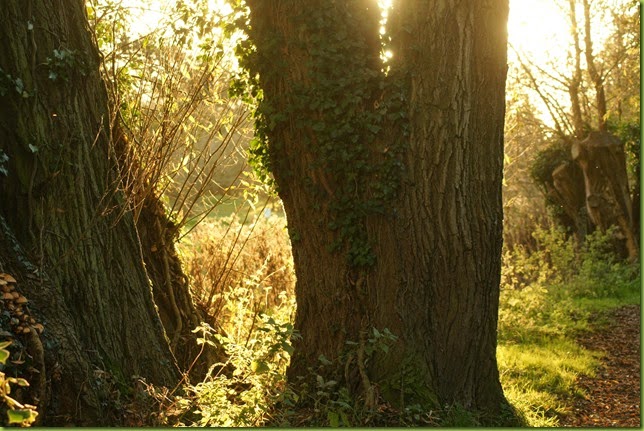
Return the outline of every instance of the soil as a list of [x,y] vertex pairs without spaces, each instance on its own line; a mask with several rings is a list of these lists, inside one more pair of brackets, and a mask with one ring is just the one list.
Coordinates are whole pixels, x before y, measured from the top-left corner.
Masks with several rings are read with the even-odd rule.
[[619,308],[610,313],[607,320],[611,323],[596,332],[584,334],[579,341],[585,348],[603,353],[602,364],[594,377],[582,376],[578,378],[578,385],[586,394],[585,398],[576,397],[571,413],[559,419],[561,426],[574,427],[641,427],[641,419],[640,398],[641,394],[640,377],[640,329],[641,325],[639,305]]

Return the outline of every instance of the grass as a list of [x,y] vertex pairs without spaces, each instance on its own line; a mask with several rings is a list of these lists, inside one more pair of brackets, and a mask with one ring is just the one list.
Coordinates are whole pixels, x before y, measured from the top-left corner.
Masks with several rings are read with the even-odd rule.
[[504,253],[504,283],[502,287],[499,317],[499,340],[497,355],[502,384],[507,398],[524,417],[527,425],[537,427],[555,427],[559,425],[559,416],[569,413],[574,398],[586,395],[575,384],[577,377],[582,374],[592,376],[600,363],[600,354],[586,350],[577,343],[576,339],[582,332],[593,330],[606,323],[606,319],[589,321],[592,315],[606,315],[609,310],[626,305],[640,303],[640,279],[639,268],[619,261],[609,248],[611,233],[592,235],[580,250],[576,250],[575,244],[556,228],[535,233],[539,249],[529,254],[519,250]]

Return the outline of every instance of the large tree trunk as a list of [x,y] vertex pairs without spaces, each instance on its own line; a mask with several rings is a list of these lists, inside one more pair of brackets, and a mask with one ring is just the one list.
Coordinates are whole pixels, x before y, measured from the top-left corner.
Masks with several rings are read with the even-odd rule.
[[411,135],[405,161],[411,183],[403,189],[400,237],[404,245],[402,273],[407,276],[402,287],[406,338],[411,349],[421,358],[441,403],[459,403],[468,408],[497,412],[503,401],[496,360],[496,332],[502,244],[502,213],[501,190],[506,59],[506,35],[507,5],[502,2],[419,2],[401,1],[402,21],[411,28],[401,36],[401,61],[408,65],[411,78],[409,101]]
[[[264,99],[258,111],[259,132],[266,137],[269,159],[287,215],[295,259],[297,306],[296,328],[301,334],[288,372],[292,382],[317,363],[320,354],[333,362],[321,371],[328,378],[341,378],[352,391],[359,389],[368,406],[376,401],[378,387],[388,401],[399,405],[418,402],[433,407],[456,403],[495,415],[505,402],[499,380],[495,355],[502,235],[501,175],[502,171],[507,2],[399,1],[390,19],[394,55],[388,75],[379,59],[378,9],[372,0],[346,2],[249,0],[251,11],[251,36],[258,49],[251,72],[259,72]],[[400,337],[389,353],[369,358],[373,328],[387,328]]]
[[[6,176],[0,178],[1,199],[0,214],[6,221],[6,229],[13,233],[33,266],[17,267],[7,259],[7,270],[14,269],[21,277],[18,285],[30,302],[33,311],[46,325],[42,336],[47,373],[51,381],[49,401],[41,400],[45,424],[108,424],[110,419],[105,415],[97,370],[105,371],[119,383],[127,385],[133,375],[143,376],[153,383],[165,385],[176,383],[179,374],[153,301],[151,286],[143,264],[140,243],[131,214],[123,211],[123,196],[117,192],[118,176],[111,163],[110,122],[106,93],[98,71],[99,59],[88,30],[83,1],[71,1],[62,6],[57,1],[5,0],[0,9],[1,37],[0,42],[0,148],[8,156]],[[49,374],[56,370],[56,379]]]

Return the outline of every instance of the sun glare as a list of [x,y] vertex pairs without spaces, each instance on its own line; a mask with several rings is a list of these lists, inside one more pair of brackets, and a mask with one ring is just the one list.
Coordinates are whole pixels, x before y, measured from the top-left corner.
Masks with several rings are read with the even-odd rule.
[[508,37],[511,56],[513,49],[522,55],[528,56],[532,62],[541,63],[560,60],[565,61],[568,46],[566,42],[569,37],[569,24],[564,12],[559,8],[554,0],[510,0],[510,13],[508,23]]
[[[130,28],[130,32],[132,36],[140,36],[151,32],[157,30],[163,17],[167,16],[169,9],[174,5],[175,1],[163,0],[122,0],[121,5],[129,9],[132,15],[132,22]],[[232,9],[226,0],[208,0],[208,8],[213,11],[217,11],[224,15],[232,12]]]

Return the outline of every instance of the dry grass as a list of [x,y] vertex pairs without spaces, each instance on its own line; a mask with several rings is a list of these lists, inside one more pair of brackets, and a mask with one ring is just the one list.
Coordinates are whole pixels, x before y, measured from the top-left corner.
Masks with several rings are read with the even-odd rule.
[[295,278],[290,243],[286,227],[286,221],[283,217],[275,216],[265,217],[260,214],[253,223],[244,224],[233,216],[224,219],[202,222],[180,243],[184,264],[184,268],[190,279],[195,301],[219,322],[228,322],[230,311],[226,305],[243,303],[257,313],[266,311],[279,306],[286,300],[294,295]]

